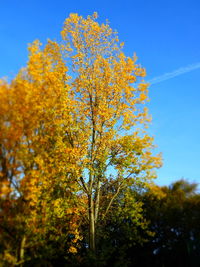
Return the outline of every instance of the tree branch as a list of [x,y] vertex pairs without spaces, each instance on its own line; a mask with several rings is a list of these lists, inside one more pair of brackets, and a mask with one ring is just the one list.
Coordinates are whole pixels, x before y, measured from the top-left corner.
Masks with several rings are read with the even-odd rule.
[[89,193],[88,188],[82,176],[80,178],[81,184],[84,190],[88,195]]
[[102,219],[105,219],[105,217],[107,214],[114,200],[117,196],[119,193],[122,186],[122,185],[121,183],[118,187],[116,192],[110,200],[110,202],[109,202],[105,212],[103,216],[102,215]]

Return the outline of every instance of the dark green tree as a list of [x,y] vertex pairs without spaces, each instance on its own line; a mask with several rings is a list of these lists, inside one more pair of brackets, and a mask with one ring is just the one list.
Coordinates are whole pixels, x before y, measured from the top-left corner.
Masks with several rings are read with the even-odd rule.
[[138,255],[138,263],[142,261],[142,266],[199,266],[200,258],[200,228],[199,224],[200,218],[200,196],[198,193],[198,188],[196,183],[190,183],[182,179],[169,186],[159,187],[155,191],[155,187],[142,195],[144,206],[144,217],[150,221],[149,229],[156,234],[150,240],[141,247],[136,255]]

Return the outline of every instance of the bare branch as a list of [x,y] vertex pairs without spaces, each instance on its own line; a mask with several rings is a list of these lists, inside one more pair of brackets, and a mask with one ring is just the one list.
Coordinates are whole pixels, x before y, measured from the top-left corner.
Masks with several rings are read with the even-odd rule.
[[88,188],[82,176],[80,178],[81,184],[84,190],[88,195],[89,193]]
[[122,185],[121,183],[118,187],[116,192],[110,200],[107,207],[105,212],[103,216],[102,215],[102,219],[105,219],[105,217],[107,214],[114,200],[117,196],[119,194],[121,187],[122,189]]

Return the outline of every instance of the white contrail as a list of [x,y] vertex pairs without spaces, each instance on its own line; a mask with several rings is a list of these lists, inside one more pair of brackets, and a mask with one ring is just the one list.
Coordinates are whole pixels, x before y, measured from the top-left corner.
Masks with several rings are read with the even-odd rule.
[[152,84],[156,84],[161,82],[175,77],[191,71],[196,69],[200,68],[200,62],[198,63],[189,65],[185,67],[182,67],[174,71],[167,73],[164,74],[160,76],[158,76],[149,80],[148,83]]

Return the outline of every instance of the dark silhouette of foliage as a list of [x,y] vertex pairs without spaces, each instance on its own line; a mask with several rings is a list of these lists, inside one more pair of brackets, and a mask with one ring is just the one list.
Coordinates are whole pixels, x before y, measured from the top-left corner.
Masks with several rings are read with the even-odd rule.
[[167,187],[166,186],[158,188],[157,194],[153,189],[145,193],[142,197],[144,204],[145,219],[146,218],[150,220],[149,229],[156,234],[145,244],[144,244],[136,255],[140,255],[139,262],[144,266],[199,266],[200,260],[200,228],[199,224],[200,218],[200,196],[197,192],[197,184],[188,182],[184,180],[180,180]]

